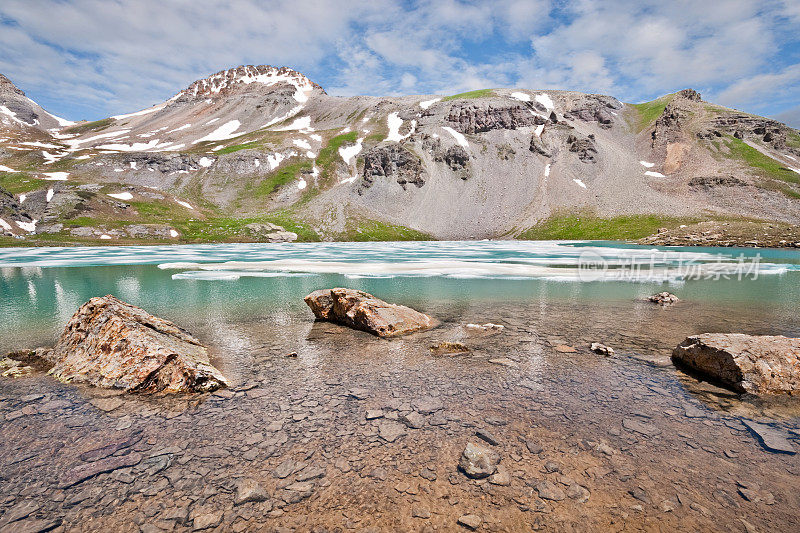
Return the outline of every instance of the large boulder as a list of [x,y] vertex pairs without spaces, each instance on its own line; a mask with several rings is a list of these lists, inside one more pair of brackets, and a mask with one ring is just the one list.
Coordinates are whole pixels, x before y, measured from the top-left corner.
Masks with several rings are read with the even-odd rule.
[[438,324],[432,317],[405,306],[387,303],[363,291],[344,288],[334,288],[315,291],[304,298],[317,319],[326,320],[375,334],[380,337],[392,337],[428,329]]
[[206,348],[195,338],[174,324],[109,295],[93,298],[81,306],[67,324],[64,331],[47,357],[54,364],[49,373],[63,382],[80,382],[106,388],[114,388],[139,392],[206,392],[227,386],[227,380],[210,362]]
[[742,334],[729,334],[708,333],[688,337],[673,350],[672,359],[675,364],[692,370],[710,378],[739,392],[746,392],[759,395],[778,394],[794,395],[800,393],[800,338],[789,338],[782,336],[754,336]]

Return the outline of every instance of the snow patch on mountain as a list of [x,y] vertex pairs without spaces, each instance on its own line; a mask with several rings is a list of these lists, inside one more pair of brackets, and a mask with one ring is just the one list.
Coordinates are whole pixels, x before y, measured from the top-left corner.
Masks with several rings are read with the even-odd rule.
[[112,193],[108,194],[108,196],[119,200],[128,201],[132,199],[133,195],[129,192],[123,192],[121,193]]
[[343,160],[347,165],[351,165],[358,153],[360,153],[362,149],[363,138],[358,138],[355,145],[340,147],[338,151]]
[[465,148],[469,148],[469,144],[465,136],[459,132],[448,126],[444,126],[443,129],[449,133],[454,137],[458,144]]
[[555,106],[551,98],[548,94],[544,93],[540,93],[535,96],[535,100],[543,106],[549,111],[553,110]]
[[441,100],[441,98],[436,98],[434,99],[420,102],[419,105],[421,109],[425,110],[435,103]]
[[230,139],[243,133],[234,134],[242,124],[239,120],[231,120],[204,137],[203,137],[192,142],[192,144],[196,144],[200,142],[209,141],[218,141]]

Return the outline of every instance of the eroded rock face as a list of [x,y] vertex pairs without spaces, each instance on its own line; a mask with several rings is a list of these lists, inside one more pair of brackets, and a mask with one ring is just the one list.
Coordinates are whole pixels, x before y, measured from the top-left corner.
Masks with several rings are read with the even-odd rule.
[[425,184],[422,165],[419,158],[398,144],[391,144],[384,146],[378,146],[371,149],[364,154],[364,167],[359,192],[372,186],[375,180],[385,177],[394,178],[405,191],[407,184],[412,184],[419,188]]
[[586,137],[579,136],[575,134],[570,134],[567,140],[569,151],[577,154],[580,160],[585,163],[596,163],[597,149],[594,135],[591,134]]
[[739,392],[746,392],[759,395],[782,394],[797,395],[800,391],[800,339],[780,336],[755,336],[740,334],[707,333],[688,337],[673,350],[672,359],[675,364],[698,372]]
[[47,357],[54,365],[49,374],[64,382],[80,382],[106,388],[115,388],[138,392],[206,392],[227,386],[227,380],[210,362],[206,349],[199,341],[176,325],[108,295],[93,298],[79,308],[70,320],[58,341]]
[[428,329],[438,324],[434,318],[405,306],[387,303],[365,292],[346,288],[334,288],[315,291],[308,295],[304,300],[318,319],[331,321],[383,337],[392,337]]
[[458,104],[452,106],[446,120],[456,131],[467,134],[474,134],[499,129],[513,130],[522,127],[538,125],[547,122],[542,117],[531,113],[529,108],[523,105],[518,105],[507,107],[495,107],[489,106],[485,108],[471,104]]
[[585,95],[576,102],[573,108],[564,114],[564,117],[570,119],[577,119],[586,122],[597,122],[601,128],[607,129],[613,127],[614,117],[613,111],[622,108],[622,104],[614,98],[600,95]]

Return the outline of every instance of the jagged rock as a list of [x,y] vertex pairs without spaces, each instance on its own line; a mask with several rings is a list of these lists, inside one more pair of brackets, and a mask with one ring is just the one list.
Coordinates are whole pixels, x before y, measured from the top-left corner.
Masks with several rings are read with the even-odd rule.
[[459,469],[470,478],[479,479],[485,478],[495,473],[500,462],[500,455],[496,452],[484,446],[469,442],[463,451],[459,460]]
[[461,103],[453,105],[445,119],[456,131],[467,134],[474,134],[499,129],[513,130],[522,127],[538,125],[547,122],[541,116],[532,114],[528,107],[521,105],[506,107],[494,107],[490,105],[486,107],[474,104]]
[[585,163],[595,163],[596,161],[597,150],[595,141],[595,137],[592,133],[586,137],[578,137],[575,133],[568,135],[567,142],[569,151],[577,154],[580,160]]
[[612,97],[597,95],[585,95],[574,104],[573,108],[563,114],[565,118],[578,119],[587,122],[597,122],[601,128],[607,129],[612,127],[615,116],[611,114],[611,110],[622,109],[622,104]]
[[449,148],[444,155],[444,160],[451,170],[458,171],[468,167],[470,157],[466,150],[461,145],[456,145]]
[[647,298],[648,301],[664,306],[670,305],[678,302],[679,298],[673,294],[665,291],[663,292],[652,295]]
[[227,386],[227,381],[217,369],[210,364],[206,348],[195,338],[169,321],[151,315],[143,310],[109,296],[93,298],[79,308],[70,320],[55,346],[46,356],[54,365],[50,373],[60,381],[89,383],[95,386],[141,392],[206,392]]
[[690,100],[695,101],[701,101],[701,97],[700,93],[693,89],[689,88],[680,91],[676,93],[676,96]]
[[759,395],[780,394],[797,395],[800,391],[800,339],[781,336],[756,336],[737,334],[708,333],[689,337],[676,347],[671,357],[675,364],[698,372],[739,392],[746,392]]
[[20,205],[11,193],[0,187],[0,221],[0,235],[23,235],[29,233],[16,223],[21,222],[28,225],[33,220],[30,214],[24,209]]
[[281,226],[267,222],[268,223],[251,223],[244,226],[246,232],[259,240],[264,240],[268,242],[292,242],[297,240],[298,236],[296,233],[287,231]]
[[432,317],[405,306],[387,303],[365,292],[346,288],[335,288],[315,291],[306,296],[304,300],[318,319],[327,320],[374,334],[380,337],[391,337],[428,329],[435,326],[437,322]]
[[375,180],[383,177],[394,178],[405,191],[407,184],[412,184],[419,188],[425,184],[422,165],[419,158],[397,143],[381,146],[377,146],[364,153],[364,168],[359,189],[359,193],[372,186]]

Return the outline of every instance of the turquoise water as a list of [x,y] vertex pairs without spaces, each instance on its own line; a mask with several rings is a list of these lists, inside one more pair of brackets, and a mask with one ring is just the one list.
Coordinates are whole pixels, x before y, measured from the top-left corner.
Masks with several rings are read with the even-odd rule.
[[236,322],[260,316],[296,316],[307,312],[301,297],[318,288],[337,286],[356,287],[388,300],[422,308],[445,305],[502,303],[619,306],[665,289],[698,306],[694,311],[702,314],[703,307],[728,307],[760,319],[775,317],[777,330],[791,332],[800,322],[800,252],[788,250],[710,248],[653,248],[606,242],[491,242],[248,244],[164,246],[0,249],[0,352],[32,345],[51,343],[74,311],[90,297],[110,294],[177,322]]

